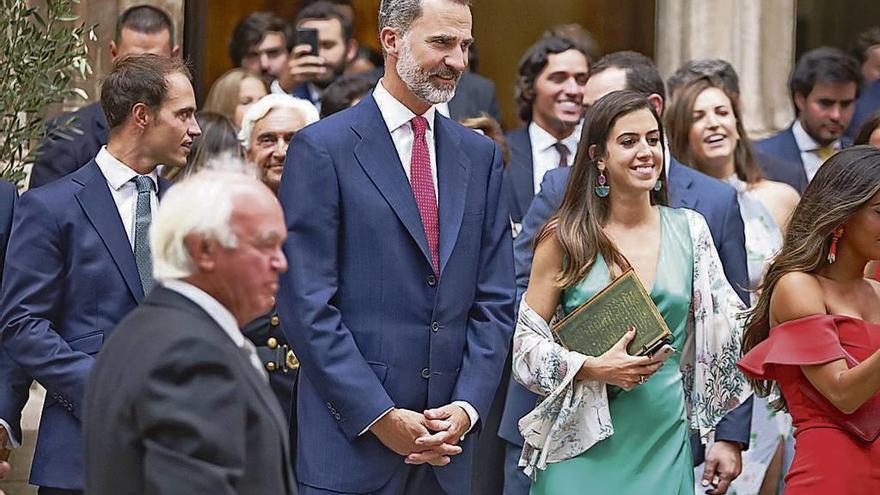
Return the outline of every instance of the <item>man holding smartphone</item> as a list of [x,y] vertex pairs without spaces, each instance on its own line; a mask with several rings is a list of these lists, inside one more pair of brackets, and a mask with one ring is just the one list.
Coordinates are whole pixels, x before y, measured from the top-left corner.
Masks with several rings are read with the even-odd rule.
[[348,64],[356,57],[358,45],[352,36],[352,18],[340,11],[332,2],[320,1],[307,6],[301,10],[296,21],[296,41],[287,63],[287,71],[280,75],[277,85],[273,84],[272,92],[283,92],[311,101],[320,112],[322,91],[343,74]]

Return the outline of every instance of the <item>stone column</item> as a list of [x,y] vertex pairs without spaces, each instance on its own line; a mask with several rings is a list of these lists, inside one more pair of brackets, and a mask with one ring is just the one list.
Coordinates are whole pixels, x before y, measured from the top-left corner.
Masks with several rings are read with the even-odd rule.
[[794,114],[788,90],[788,77],[793,66],[794,54],[796,7],[795,0],[730,0],[709,2],[702,0],[658,0],[655,56],[662,75],[666,78],[687,60],[705,58],[720,58],[731,62],[739,74],[742,97],[741,103],[745,127],[751,136],[759,137],[775,131],[790,123]]

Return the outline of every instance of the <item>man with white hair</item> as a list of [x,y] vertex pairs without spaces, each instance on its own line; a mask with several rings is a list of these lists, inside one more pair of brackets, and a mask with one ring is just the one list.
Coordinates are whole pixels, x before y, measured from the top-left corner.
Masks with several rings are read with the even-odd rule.
[[272,307],[280,273],[288,269],[282,247],[286,234],[280,205],[268,188],[245,174],[205,170],[178,184],[166,194],[158,210],[151,235],[155,279],[159,284],[135,310],[118,325],[96,362],[85,400],[86,493],[97,495],[131,493],[192,494],[295,494],[296,490],[291,471],[286,423],[268,385],[267,377],[253,347],[238,328]]
[[239,138],[243,145],[247,161],[257,168],[262,181],[276,194],[282,177],[287,149],[294,135],[302,128],[319,120],[319,114],[313,105],[306,100],[283,94],[270,94],[262,98],[248,109],[243,118]]
[[[285,158],[289,144],[296,132],[320,118],[313,104],[308,101],[285,94],[271,94],[262,98],[248,109],[243,118],[239,138],[243,145],[248,163],[255,168],[261,181],[276,194],[283,172]],[[265,368],[270,374],[270,383],[286,417],[290,418],[292,414],[293,392],[298,361],[288,345],[281,328],[281,320],[274,307],[267,313],[262,315],[242,328],[244,335],[255,344]]]

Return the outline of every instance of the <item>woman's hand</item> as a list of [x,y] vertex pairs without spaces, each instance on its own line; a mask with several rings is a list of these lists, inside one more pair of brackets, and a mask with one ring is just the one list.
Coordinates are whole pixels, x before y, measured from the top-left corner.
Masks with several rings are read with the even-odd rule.
[[576,375],[575,379],[600,381],[620,387],[627,391],[644,382],[662,366],[662,362],[654,363],[648,356],[630,356],[625,349],[635,336],[636,330],[632,326],[615,345],[599,357],[588,357]]

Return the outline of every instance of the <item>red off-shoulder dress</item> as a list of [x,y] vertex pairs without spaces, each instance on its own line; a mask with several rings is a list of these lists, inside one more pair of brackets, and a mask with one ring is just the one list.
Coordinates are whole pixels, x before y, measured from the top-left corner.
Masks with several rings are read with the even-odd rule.
[[800,365],[817,365],[845,358],[850,368],[872,355],[880,346],[880,325],[851,317],[835,315],[816,315],[784,323],[771,329],[768,338],[745,355],[738,363],[740,369],[751,377],[776,381],[789,408],[795,429],[795,456],[786,478],[785,495],[845,495],[880,494],[880,442],[875,442],[880,432],[880,393],[876,394],[852,414],[846,415],[833,406],[810,383],[800,369]]

